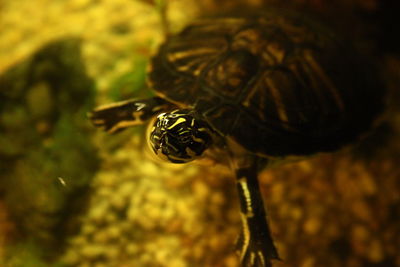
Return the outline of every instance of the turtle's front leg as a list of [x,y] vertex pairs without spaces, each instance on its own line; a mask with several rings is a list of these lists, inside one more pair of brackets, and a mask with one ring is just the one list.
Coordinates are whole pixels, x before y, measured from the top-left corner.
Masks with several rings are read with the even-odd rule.
[[152,98],[137,100],[129,100],[108,104],[98,107],[88,114],[89,118],[96,127],[102,128],[109,133],[115,133],[129,127],[142,124],[161,111],[172,107],[172,104],[158,97],[154,97]]
[[278,254],[273,242],[268,225],[262,197],[259,187],[257,176],[258,172],[257,163],[257,158],[250,156],[243,161],[239,161],[239,166],[236,166],[237,185],[239,196],[241,210],[242,226],[242,232],[238,241],[238,248],[241,264],[244,267],[263,267],[272,266],[270,259],[279,259]]

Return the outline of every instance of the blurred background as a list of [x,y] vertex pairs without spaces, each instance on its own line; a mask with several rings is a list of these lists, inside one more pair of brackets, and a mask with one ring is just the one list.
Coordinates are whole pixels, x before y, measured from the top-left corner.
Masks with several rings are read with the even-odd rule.
[[153,94],[145,85],[147,62],[163,39],[168,21],[168,31],[175,32],[196,17],[243,8],[262,8],[270,5],[300,9],[313,14],[341,31],[374,60],[389,91],[386,110],[375,130],[357,144],[336,153],[316,155],[304,161],[284,165],[263,171],[260,180],[273,236],[282,259],[273,265],[280,267],[345,266],[400,267],[400,61],[397,23],[400,6],[396,0],[294,0],[277,1],[257,0],[172,0],[168,1],[156,0],[0,0],[0,266],[51,266],[182,267],[189,266],[234,267],[239,265],[233,246],[241,225],[234,179],[229,169],[222,166],[204,166],[195,163],[177,166],[153,162],[145,153],[144,127],[139,127],[111,136],[92,128],[85,114],[97,105],[133,97],[143,97]]

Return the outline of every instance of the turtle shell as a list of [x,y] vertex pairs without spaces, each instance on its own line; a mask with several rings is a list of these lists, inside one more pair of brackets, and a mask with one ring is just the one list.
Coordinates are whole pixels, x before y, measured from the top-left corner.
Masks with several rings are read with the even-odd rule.
[[305,155],[317,152],[334,150],[352,141],[369,128],[375,116],[382,109],[383,88],[374,70],[365,63],[348,42],[343,40],[323,26],[296,13],[272,10],[256,16],[240,16],[211,18],[199,20],[188,26],[178,34],[169,38],[161,47],[152,60],[149,76],[150,85],[161,96],[182,107],[194,109],[198,115],[205,119],[221,136],[232,139],[251,152],[267,156]]

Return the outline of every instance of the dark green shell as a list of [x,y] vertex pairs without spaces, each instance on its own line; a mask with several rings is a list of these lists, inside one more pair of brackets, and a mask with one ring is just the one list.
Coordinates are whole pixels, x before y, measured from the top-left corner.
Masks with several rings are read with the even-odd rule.
[[297,14],[278,11],[269,11],[261,16],[243,17],[223,17],[200,20],[187,27],[180,33],[169,38],[161,47],[157,55],[153,58],[149,78],[151,86],[163,97],[181,106],[193,108],[222,136],[232,138],[251,152],[263,155],[280,156],[292,154],[297,155],[304,155],[322,151],[331,151],[355,139],[363,132],[369,128],[375,116],[382,108],[383,89],[375,72],[366,66],[350,45],[322,26]]

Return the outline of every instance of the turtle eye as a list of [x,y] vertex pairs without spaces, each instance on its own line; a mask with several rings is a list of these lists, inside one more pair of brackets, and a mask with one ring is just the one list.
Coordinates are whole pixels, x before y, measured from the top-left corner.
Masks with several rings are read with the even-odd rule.
[[206,123],[196,119],[186,110],[177,110],[170,113],[163,113],[159,115],[155,121],[150,134],[150,146],[157,156],[172,163],[185,163],[193,160],[199,157],[210,145],[212,141],[212,135]]

